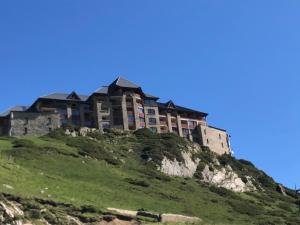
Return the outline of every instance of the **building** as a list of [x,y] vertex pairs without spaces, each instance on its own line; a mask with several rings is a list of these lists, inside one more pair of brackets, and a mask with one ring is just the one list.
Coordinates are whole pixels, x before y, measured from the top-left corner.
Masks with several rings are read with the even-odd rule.
[[68,94],[62,93],[56,93],[40,97],[29,107],[23,106],[16,106],[1,114],[0,115],[0,135],[14,136],[33,135],[44,135],[56,128],[72,126],[96,128],[102,131],[106,128],[114,128],[128,130],[135,130],[143,128],[148,128],[157,133],[174,133],[209,147],[214,151],[220,154],[232,152],[230,151],[229,136],[225,130],[216,128],[208,125],[206,119],[208,114],[203,112],[179,106],[170,101],[164,103],[158,102],[158,97],[145,93],[140,86],[133,83],[119,76],[115,81],[108,86],[101,87],[89,96],[81,95],[74,92]]

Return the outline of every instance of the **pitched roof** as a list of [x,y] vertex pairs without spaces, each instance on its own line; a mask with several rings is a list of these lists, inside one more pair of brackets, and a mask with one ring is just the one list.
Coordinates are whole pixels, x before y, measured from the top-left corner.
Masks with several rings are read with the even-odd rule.
[[140,86],[135,84],[132,82],[120,76],[114,81],[114,82],[110,84],[110,86],[114,86],[115,85],[121,87],[128,88],[132,88],[136,89],[141,87]]
[[203,116],[207,116],[208,114],[204,112],[202,112],[192,109],[184,107],[177,105],[176,105],[171,101],[166,102],[168,103],[162,103],[158,102],[158,107],[161,108],[165,109],[169,109],[170,108],[168,107],[171,103],[172,104],[175,106],[174,110],[183,111],[185,112],[198,113],[202,114]]
[[29,108],[26,106],[15,106],[11,108],[4,112],[0,114],[0,117],[4,117],[8,116],[11,112],[15,111],[16,112],[22,112],[27,110]]
[[94,92],[94,93],[103,94],[108,94],[108,86],[103,86],[101,87]]
[[[72,92],[71,94],[65,93],[54,93],[44,96],[43,96],[39,98],[45,99],[62,100],[73,100],[75,99],[70,99],[70,96],[75,93]],[[80,98],[79,101],[82,100],[80,101],[85,101],[87,100],[89,96],[83,95],[79,95],[75,94]]]
[[150,94],[144,93],[144,94],[146,98],[159,99],[159,97],[154,96]]

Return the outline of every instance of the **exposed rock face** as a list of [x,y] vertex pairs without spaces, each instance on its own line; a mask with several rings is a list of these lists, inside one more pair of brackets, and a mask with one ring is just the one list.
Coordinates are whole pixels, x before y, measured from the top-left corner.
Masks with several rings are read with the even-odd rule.
[[175,159],[174,161],[169,160],[165,156],[162,162],[160,170],[164,173],[171,176],[191,177],[193,177],[193,176],[196,171],[198,164],[200,160],[198,159],[194,161],[192,159],[191,153],[185,152],[183,152],[182,155],[184,159],[184,163],[179,162]]
[[164,223],[170,222],[183,223],[199,223],[203,221],[200,218],[196,217],[190,217],[181,215],[171,214],[162,214],[161,217],[161,222]]
[[[6,202],[2,201],[4,202],[0,202],[0,224],[9,224],[18,225],[22,225],[24,224],[21,220],[17,219],[24,216],[24,212],[18,207],[16,203],[10,202]],[[9,222],[14,221],[11,223]]]
[[244,183],[240,177],[234,172],[230,166],[228,166],[224,167],[219,170],[215,169],[212,171],[210,170],[208,165],[207,164],[202,173],[203,177],[203,181],[212,184],[216,185],[216,186],[225,188],[236,192],[240,192],[255,191],[256,187],[254,186],[249,177],[247,183]]
[[[234,172],[230,166],[222,167],[218,160],[216,156],[211,164],[206,164],[202,172],[202,177],[201,181],[231,190],[237,192],[246,192],[253,191],[257,190],[252,181],[254,179],[250,177],[246,177],[247,181],[241,179],[238,174]],[[175,159],[176,160],[171,160],[166,157],[165,156],[161,164],[160,171],[170,176],[193,177],[201,160],[202,159],[196,158],[193,159],[193,154],[202,151],[200,146],[194,145],[195,146],[190,146],[184,151],[182,151],[184,162],[179,162]]]

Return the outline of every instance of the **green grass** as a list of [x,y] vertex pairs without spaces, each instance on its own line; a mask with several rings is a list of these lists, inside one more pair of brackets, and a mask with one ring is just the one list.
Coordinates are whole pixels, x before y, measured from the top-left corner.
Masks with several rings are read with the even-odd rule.
[[[274,221],[278,224],[284,224],[288,221],[295,224],[300,223],[299,209],[294,203],[295,199],[288,197],[283,198],[278,193],[236,194],[229,191],[216,191],[192,178],[187,179],[174,177],[169,178],[152,169],[153,165],[145,162],[140,155],[145,145],[135,136],[130,137],[123,135],[117,136],[102,137],[95,141],[85,138],[85,145],[86,155],[80,154],[82,146],[75,143],[76,139],[68,137],[56,138],[44,137],[40,138],[34,137],[27,137],[15,148],[17,142],[13,139],[0,139],[0,192],[8,193],[27,198],[40,198],[61,202],[70,203],[77,207],[89,204],[99,210],[103,210],[108,207],[112,207],[133,210],[143,209],[155,212],[170,213],[178,213],[202,218],[206,224],[270,224]],[[107,160],[108,157],[116,157],[121,163],[116,165]],[[103,157],[97,155],[89,155],[89,152],[95,153],[94,149],[96,145]],[[7,188],[7,185],[14,188]]]

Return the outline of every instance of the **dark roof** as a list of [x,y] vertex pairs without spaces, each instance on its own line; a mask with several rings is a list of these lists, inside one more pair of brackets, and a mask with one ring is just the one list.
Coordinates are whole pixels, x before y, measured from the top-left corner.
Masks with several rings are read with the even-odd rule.
[[26,106],[15,106],[6,111],[0,114],[0,117],[4,117],[8,116],[11,112],[22,112],[27,110],[29,108]]
[[212,126],[208,126],[208,127],[219,130],[224,132],[228,132],[224,129],[219,128]]
[[[53,93],[45,96],[43,96],[39,98],[45,99],[62,100],[68,101],[73,100],[75,99],[70,99],[69,96],[70,98],[70,92],[69,94],[67,93]],[[87,100],[89,96],[83,95],[78,95],[75,93],[80,99],[79,101],[85,101]],[[73,92],[71,93],[72,95],[73,93]]]
[[102,87],[98,89],[93,93],[104,94],[108,94],[108,86],[102,86]]
[[159,99],[159,97],[154,96],[150,94],[144,93],[145,97],[148,98],[155,99]]
[[171,101],[166,102],[168,103],[162,103],[158,102],[158,107],[161,108],[166,109],[170,108],[168,107],[171,103],[172,104],[175,106],[174,110],[182,111],[187,112],[194,113],[203,114],[201,115],[206,116],[209,114],[202,112],[192,109],[176,105]]
[[121,87],[128,88],[132,88],[136,89],[140,88],[140,86],[135,84],[132,82],[120,76],[114,81],[114,82],[109,85],[109,86],[113,86],[115,85]]

